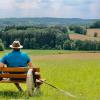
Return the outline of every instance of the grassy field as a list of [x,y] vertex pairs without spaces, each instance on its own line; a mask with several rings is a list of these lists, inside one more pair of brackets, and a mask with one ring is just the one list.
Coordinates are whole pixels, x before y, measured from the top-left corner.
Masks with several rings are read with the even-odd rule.
[[[19,93],[18,91],[14,85],[9,83],[10,84],[3,84],[5,83],[0,84],[0,99],[4,99],[6,100],[13,99],[18,99],[41,100],[100,100],[100,53],[82,52],[65,51],[53,50],[25,50],[23,51],[27,52],[30,56],[34,65],[41,68],[41,73],[42,77],[52,84],[71,93],[76,96],[76,98],[72,98],[63,94],[48,86],[44,84],[41,87],[41,93],[36,95],[33,97],[28,97],[26,93],[27,92]],[[0,52],[0,57],[1,57],[6,53],[10,51],[6,51],[4,52]],[[23,87],[26,92],[26,85],[24,84],[22,84]]]

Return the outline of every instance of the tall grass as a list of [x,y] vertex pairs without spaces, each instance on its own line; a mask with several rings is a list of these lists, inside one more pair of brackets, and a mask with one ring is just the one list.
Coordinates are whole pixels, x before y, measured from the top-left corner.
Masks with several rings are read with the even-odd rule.
[[[56,58],[52,56],[47,56],[42,59],[38,58],[40,57],[38,55],[37,58],[35,58],[33,51],[28,52],[30,55],[34,65],[35,65],[41,68],[41,73],[42,77],[46,79],[49,82],[54,85],[71,93],[76,96],[76,98],[72,98],[68,96],[66,96],[62,93],[44,84],[41,87],[41,93],[36,95],[33,97],[28,97],[26,92],[20,94],[14,85],[10,83],[11,84],[7,84],[1,83],[0,86],[0,99],[28,99],[33,100],[31,99],[38,100],[99,100],[100,98],[100,58],[95,59],[91,58],[89,59],[85,59],[85,57],[81,59],[75,59],[66,57],[60,58]],[[26,86],[27,85],[23,84],[22,85],[25,91],[26,90]],[[35,52],[40,52],[37,54],[43,55],[41,54],[40,53],[42,51],[37,51]],[[1,53],[1,57],[3,54],[4,53]],[[63,55],[66,56],[68,55]],[[51,51],[47,51],[49,52]],[[48,54],[50,53],[46,53]]]

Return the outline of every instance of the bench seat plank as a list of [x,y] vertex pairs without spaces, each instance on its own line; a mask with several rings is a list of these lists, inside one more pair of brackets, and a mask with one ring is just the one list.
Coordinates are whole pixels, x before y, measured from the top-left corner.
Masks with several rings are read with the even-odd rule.
[[27,72],[29,68],[23,68],[19,67],[17,68],[0,68],[0,71],[7,72]]
[[28,76],[25,74],[12,74],[6,73],[4,74],[0,74],[0,78],[26,78]]
[[5,80],[0,81],[0,83],[26,83],[26,81],[16,80],[10,81],[12,80],[7,80],[3,79]]
[[[18,67],[14,68],[10,67],[5,68],[3,67],[4,68],[0,67],[0,71],[5,72],[27,72],[29,68],[24,68],[26,67],[22,68],[24,67]],[[40,68],[33,68],[34,72],[40,72]]]

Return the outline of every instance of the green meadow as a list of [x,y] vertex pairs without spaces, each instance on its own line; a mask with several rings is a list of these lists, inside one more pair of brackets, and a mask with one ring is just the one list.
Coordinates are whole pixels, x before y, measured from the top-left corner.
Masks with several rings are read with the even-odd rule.
[[[73,98],[69,96],[67,96],[63,93],[60,92],[45,84],[44,83],[41,87],[41,92],[35,95],[33,96],[35,97],[28,97],[26,90],[26,85],[24,84],[22,84],[23,87],[25,92],[22,93],[18,92],[17,88],[13,85],[15,84],[10,83],[4,84],[6,83],[0,83],[0,99],[9,100],[15,100],[19,99],[28,100],[26,99],[33,100],[100,100],[100,53],[86,52],[71,51],[55,50],[23,50],[23,51],[28,53],[32,60],[34,66],[40,67],[41,71],[41,74],[42,78],[48,80],[46,81],[54,85],[59,88],[63,89],[63,90],[68,92],[76,96],[76,98]],[[9,52],[10,52],[10,50],[6,50],[8,51],[0,52],[0,57]]]

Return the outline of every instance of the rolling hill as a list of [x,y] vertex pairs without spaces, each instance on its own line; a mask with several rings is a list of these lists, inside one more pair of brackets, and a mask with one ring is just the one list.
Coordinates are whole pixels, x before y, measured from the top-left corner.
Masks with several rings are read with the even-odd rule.
[[42,25],[40,24],[45,25],[69,25],[74,24],[77,25],[75,24],[80,25],[84,25],[88,24],[88,25],[93,23],[95,21],[99,19],[87,19],[73,18],[51,18],[47,17],[41,18],[43,17],[39,18],[0,18],[0,26],[13,25],[25,25],[23,26],[28,25],[28,26],[31,25]]

